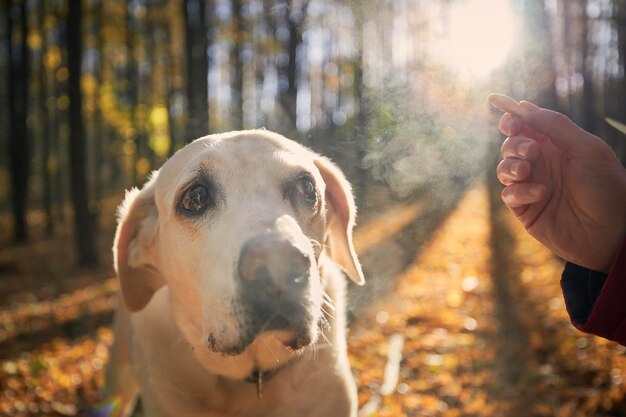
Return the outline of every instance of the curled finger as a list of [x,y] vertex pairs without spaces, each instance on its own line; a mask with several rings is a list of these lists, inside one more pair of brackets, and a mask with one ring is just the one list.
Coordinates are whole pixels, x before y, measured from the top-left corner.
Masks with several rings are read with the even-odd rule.
[[530,174],[532,169],[531,165],[528,161],[514,158],[506,158],[499,163],[496,169],[496,174],[499,181],[503,184],[508,186],[508,185],[525,180]]
[[547,189],[545,185],[532,183],[514,183],[504,188],[501,194],[501,198],[506,206],[512,209],[518,208],[541,201],[546,195]]
[[498,126],[500,132],[507,136],[513,136],[518,135],[523,132],[524,127],[524,123],[522,119],[518,116],[513,115],[509,113],[505,113],[500,119]]
[[511,136],[504,141],[501,147],[501,153],[503,158],[514,158],[526,160],[533,162],[539,157],[540,151],[539,144],[533,139],[523,136]]

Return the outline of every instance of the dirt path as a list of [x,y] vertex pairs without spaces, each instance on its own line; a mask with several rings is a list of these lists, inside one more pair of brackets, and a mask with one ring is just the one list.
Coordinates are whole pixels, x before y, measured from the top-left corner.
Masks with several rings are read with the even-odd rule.
[[[502,206],[497,189],[480,186],[470,191],[397,281],[393,290],[361,313],[350,334],[350,355],[360,388],[359,399],[363,416],[625,416],[623,376],[626,370],[623,347],[581,334],[569,324],[560,293],[558,278],[562,264],[532,239],[528,238]],[[397,348],[397,334],[404,338],[397,385],[385,373],[390,350]]]

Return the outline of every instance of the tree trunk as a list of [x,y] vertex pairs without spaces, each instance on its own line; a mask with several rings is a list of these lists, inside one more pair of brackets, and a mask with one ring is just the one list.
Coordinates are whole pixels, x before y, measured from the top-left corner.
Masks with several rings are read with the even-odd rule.
[[581,40],[582,70],[583,80],[582,127],[588,131],[593,133],[597,133],[595,106],[595,98],[593,74],[589,49],[590,43],[588,38],[589,30],[589,23],[587,13],[587,0],[581,0]]
[[[56,101],[61,94],[61,88],[60,84],[56,79],[53,72],[50,77],[52,93],[54,101],[54,104],[50,110],[50,116],[51,128],[49,136],[51,147],[51,153],[55,161],[53,178],[54,188],[53,199],[57,217],[57,220],[64,224],[66,220],[65,209],[67,192],[63,174],[62,156],[60,128],[62,116],[59,111],[56,105]],[[59,37],[58,43],[63,44],[63,38]]]
[[[620,115],[622,122],[626,123],[626,1],[622,1],[619,16],[619,46],[621,58],[623,76],[621,81],[621,92]],[[624,153],[623,157],[626,157]]]
[[8,57],[8,66],[10,134],[8,144],[8,148],[10,175],[12,212],[14,229],[13,238],[15,242],[21,242],[27,239],[26,211],[28,196],[28,186],[30,153],[27,128],[28,75],[29,71],[28,49],[26,39],[28,33],[27,28],[26,7],[25,0],[19,4],[19,22],[18,26],[20,42],[19,49],[14,48],[13,35],[13,22],[11,10],[7,11]]
[[[276,22],[277,14],[274,10],[275,2],[271,0],[263,0],[263,14],[267,33],[269,34],[268,38],[275,44],[279,44],[279,40],[276,39],[277,21]],[[263,85],[269,69],[274,69],[278,74],[280,70],[277,61],[277,57],[276,50],[264,52],[261,63],[258,67],[257,74],[258,82]],[[276,105],[280,105],[279,98],[279,92],[277,91],[273,98],[273,106],[269,109],[262,109],[262,119],[265,126],[271,129],[277,127],[278,123]]]
[[302,41],[302,35],[301,35],[298,22],[291,16],[292,12],[290,5],[288,12],[288,19],[289,39],[287,48],[288,61],[286,71],[288,84],[287,89],[281,97],[281,102],[285,111],[289,118],[292,126],[295,130],[297,123],[297,67],[298,69],[297,54],[298,48]]
[[97,265],[98,261],[95,248],[94,237],[93,218],[89,210],[86,161],[86,151],[83,122],[81,113],[82,109],[82,101],[80,85],[81,77],[82,48],[81,39],[81,20],[82,14],[81,1],[69,0],[69,8],[67,32],[68,64],[69,75],[68,86],[70,103],[69,112],[70,135],[69,142],[69,151],[72,197],[74,212],[75,236],[78,254],[78,261],[80,266],[90,266]]
[[130,7],[127,7],[126,34],[126,44],[128,59],[126,71],[129,80],[128,87],[129,85],[128,95],[130,99],[130,112],[129,116],[132,127],[132,140],[135,146],[133,155],[129,156],[131,173],[132,179],[132,183],[136,186],[140,185],[140,180],[137,168],[139,156],[141,155],[141,143],[139,131],[141,128],[138,123],[137,110],[139,102],[139,72],[135,54],[135,39],[133,25],[133,16]]
[[297,102],[298,76],[298,50],[303,41],[302,36],[302,26],[306,17],[308,6],[308,0],[304,2],[300,10],[294,10],[293,4],[293,0],[287,0],[286,21],[289,33],[289,37],[287,45],[287,51],[288,61],[286,66],[279,67],[279,75],[287,80],[287,89],[279,94],[279,102],[288,118],[292,128],[295,129],[297,122],[297,110],[296,106]]
[[[619,2],[617,15],[618,31],[618,43],[619,53],[621,57],[622,71],[623,77],[622,75],[619,91],[617,95],[618,99],[615,117],[623,123],[626,123],[626,1],[623,0]],[[626,142],[622,134],[616,144],[615,150],[624,165],[626,165]]]
[[187,136],[187,143],[209,133],[208,85],[208,30],[206,20],[206,7],[205,0],[185,0],[183,5],[184,9],[186,44],[188,117]]
[[45,217],[45,225],[46,235],[50,237],[54,232],[54,227],[52,215],[52,173],[50,169],[50,139],[49,134],[50,130],[49,111],[47,106],[48,92],[48,75],[45,63],[45,58],[47,50],[47,30],[44,24],[44,20],[47,12],[46,1],[42,1],[38,10],[38,23],[42,29],[41,62],[40,60],[39,87],[40,137],[42,145],[41,170],[41,175],[43,198],[42,198]]
[[[104,23],[104,9],[105,1],[100,1],[96,6],[94,17],[97,27],[97,34],[98,64],[95,76],[97,83],[97,88],[94,99],[93,130],[95,174],[93,186],[94,186],[94,199],[99,206],[100,202],[104,195],[104,184],[107,179],[103,177],[104,172],[106,149],[108,149],[108,144],[110,135],[105,130],[105,125],[100,107],[102,102],[101,95],[104,73],[104,63],[105,41],[104,36],[105,32]],[[98,214],[100,209],[98,206]]]
[[[52,178],[53,185],[53,200],[56,217],[55,219],[63,225],[66,221],[66,203],[69,192],[67,189],[68,183],[65,176],[67,167],[64,145],[64,135],[61,135],[61,127],[66,119],[64,112],[60,110],[57,105],[58,98],[61,97],[64,89],[62,85],[66,81],[61,81],[56,78],[56,72],[63,61],[59,61],[50,69],[49,80],[49,84],[52,96],[52,104],[49,109],[49,113],[51,128],[49,132],[50,150],[52,158],[54,162],[52,169],[54,174]],[[57,21],[52,31],[52,41],[59,45],[67,45],[67,35],[66,31],[67,27],[63,21]],[[56,2],[50,2],[50,6],[52,14],[60,14],[60,9],[64,6]]]
[[162,60],[162,65],[166,68],[164,77],[165,81],[165,101],[167,109],[168,119],[168,130],[170,142],[168,152],[168,157],[173,156],[177,149],[177,136],[176,121],[173,115],[173,98],[177,96],[177,91],[174,79],[176,76],[176,71],[173,62],[175,58],[175,53],[173,47],[173,26],[170,19],[163,27],[164,31],[166,32],[169,46],[164,49],[161,54]]
[[572,8],[569,0],[560,0],[558,3],[558,7],[557,14],[561,16],[561,27],[560,40],[562,44],[563,69],[567,85],[567,90],[565,99],[561,104],[560,109],[565,113],[571,114],[573,107],[573,96],[571,82],[573,59],[571,32],[571,28],[572,22],[570,9]]
[[232,88],[232,95],[233,99],[232,106],[232,125],[235,130],[243,130],[243,64],[241,54],[244,34],[244,24],[241,12],[241,0],[232,0],[233,18],[235,37],[234,47],[232,53],[234,76]]
[[357,166],[358,174],[356,177],[356,198],[358,206],[364,207],[366,200],[368,177],[368,170],[363,167],[363,161],[367,155],[368,151],[368,125],[367,104],[365,96],[364,74],[363,71],[364,66],[363,43],[363,33],[362,28],[364,23],[361,11],[358,11],[357,28],[358,30],[355,37],[357,51],[357,55],[355,59],[355,71],[354,82],[355,94],[358,106],[357,125],[355,130],[357,146]]

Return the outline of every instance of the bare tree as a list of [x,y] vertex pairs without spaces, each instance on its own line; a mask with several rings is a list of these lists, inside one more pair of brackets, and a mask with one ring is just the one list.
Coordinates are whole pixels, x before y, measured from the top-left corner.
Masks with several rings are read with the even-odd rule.
[[87,179],[85,139],[83,122],[81,113],[82,107],[82,100],[80,88],[82,53],[81,20],[82,16],[81,1],[69,0],[67,30],[68,68],[69,72],[68,85],[70,104],[69,111],[70,134],[69,143],[70,178],[72,193],[72,201],[74,212],[75,235],[78,257],[78,261],[81,266],[92,266],[98,263],[94,239],[94,219],[89,209]]
[[586,11],[588,0],[581,0],[580,8],[581,34],[581,51],[582,73],[583,79],[582,126],[590,132],[597,133],[596,119],[597,115],[595,111],[595,94],[591,56],[595,52],[590,50],[589,29],[590,24],[588,16]]
[[[8,67],[10,134],[8,145],[10,171],[12,212],[14,229],[13,238],[15,242],[25,241],[27,237],[26,212],[28,196],[28,188],[30,151],[27,127],[28,76],[29,70],[28,48],[26,39],[28,32],[25,0],[21,1],[19,6],[10,7],[7,15]],[[19,35],[19,48],[15,48],[16,43],[14,37],[14,15],[19,13],[19,20],[16,31]]]
[[187,87],[188,115],[187,142],[207,134],[209,130],[208,85],[208,29],[206,19],[206,0],[185,0],[183,4],[184,10],[187,63]]
[[45,16],[47,12],[47,1],[41,1],[38,10],[38,24],[42,31],[42,41],[39,68],[39,108],[40,124],[39,135],[42,147],[41,166],[41,175],[43,198],[42,197],[44,211],[46,218],[45,222],[47,235],[52,236],[54,231],[54,227],[52,215],[52,177],[49,166],[50,156],[49,123],[49,114],[47,105],[48,93],[48,76],[45,62],[45,58],[47,50],[47,30],[44,24]]
[[[618,90],[614,116],[621,120],[622,122],[626,122],[626,0],[615,0],[614,8],[615,22],[618,29],[618,46],[622,69],[621,83]],[[623,164],[626,164],[626,142],[622,137],[615,139],[614,148],[620,157]]]
[[287,88],[279,92],[279,102],[288,118],[293,128],[295,128],[297,115],[296,108],[298,84],[298,53],[303,41],[302,33],[304,24],[308,10],[309,0],[286,0],[283,5],[284,15],[284,19],[289,35],[286,47],[286,52],[288,59],[285,65],[279,66],[279,77],[287,80]]
[[243,129],[243,71],[242,48],[244,40],[245,32],[244,22],[242,14],[242,0],[232,0],[231,4],[233,12],[233,30],[235,34],[233,50],[232,51],[234,78],[231,90],[233,99],[232,111],[233,117],[233,127],[237,130]]

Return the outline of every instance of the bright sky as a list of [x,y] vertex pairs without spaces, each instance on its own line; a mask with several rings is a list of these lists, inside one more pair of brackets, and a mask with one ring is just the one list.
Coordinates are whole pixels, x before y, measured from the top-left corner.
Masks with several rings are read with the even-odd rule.
[[433,51],[436,57],[452,69],[463,71],[473,78],[483,78],[487,76],[495,69],[504,63],[512,47],[517,31],[517,22],[513,15],[509,0],[460,0],[451,4],[446,26],[440,35],[439,41]]

